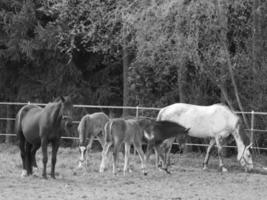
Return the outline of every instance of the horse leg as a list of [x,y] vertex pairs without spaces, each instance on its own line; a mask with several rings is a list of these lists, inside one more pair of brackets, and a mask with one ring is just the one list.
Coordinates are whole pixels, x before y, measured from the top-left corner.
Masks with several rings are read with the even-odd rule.
[[126,174],[126,172],[128,169],[129,162],[130,148],[131,147],[130,144],[126,143],[125,144],[125,151],[124,166],[124,177]]
[[94,138],[92,135],[89,137],[89,140],[88,144],[86,148],[86,150],[83,156],[84,157],[84,161],[80,162],[79,166],[82,166],[82,162],[86,161],[85,162],[85,167],[87,167],[89,158],[89,153],[90,153],[92,149],[92,145]]
[[120,143],[116,142],[114,143],[113,154],[113,174],[116,175],[117,173],[117,163],[118,155],[121,145]]
[[222,172],[227,172],[227,170],[224,166],[222,158],[222,138],[220,137],[216,138],[215,137],[216,144],[218,148],[218,153],[219,163],[219,167],[221,171],[222,169]]
[[210,141],[210,143],[207,149],[206,155],[203,163],[203,170],[206,170],[207,168],[208,163],[210,156],[210,152],[212,149],[212,148],[215,144],[215,140],[213,137]]
[[43,178],[47,179],[47,176],[46,169],[48,158],[47,152],[47,148],[48,142],[46,138],[42,138],[41,140],[41,144],[43,157],[43,170],[42,174]]
[[89,139],[89,141],[87,147],[87,152],[91,151],[92,147],[93,139],[94,141],[94,137],[92,134]]
[[165,153],[166,154],[165,157],[165,161],[168,166],[170,166],[171,162],[170,161],[170,155],[172,147],[172,145],[174,142],[176,138],[171,138],[168,143],[167,149]]
[[19,135],[19,143],[20,153],[22,161],[22,165],[23,169],[21,176],[23,177],[27,175],[25,157],[26,157],[25,146],[25,138],[22,133],[20,134]]
[[55,157],[57,157],[57,153],[59,146],[59,140],[56,140],[52,142],[52,151],[51,166],[51,177],[55,179],[55,167],[57,158]]
[[28,142],[26,142],[26,159],[25,157],[26,163],[27,175],[31,175],[32,173],[32,160],[31,156],[32,158],[31,154],[32,144],[31,144]]
[[36,160],[36,153],[39,148],[40,148],[40,144],[36,145],[33,145],[32,149],[31,150],[32,165],[34,167],[38,169],[37,163]]
[[[164,154],[164,159],[161,161],[164,162],[169,166],[170,164],[170,154],[173,142],[175,141],[175,137],[167,139],[163,142],[162,146],[164,147],[165,156]],[[159,167],[160,166],[159,159],[159,154],[157,157],[158,161],[157,163]]]
[[141,168],[143,172],[144,175],[147,175],[146,166],[146,160],[148,159],[145,159],[144,153],[142,149],[142,146],[139,144],[135,144],[135,146],[134,144],[135,148],[139,155],[141,162]]
[[167,163],[165,161],[164,155],[162,153],[159,145],[157,145],[153,148],[155,148],[155,153],[156,151],[158,155],[160,160],[162,163],[161,169],[162,168],[165,172],[166,170],[166,173],[170,174],[170,173],[167,168]]
[[99,172],[102,173],[104,172],[105,168],[105,164],[109,150],[112,144],[111,142],[108,142],[104,144],[102,152],[102,160],[100,166]]
[[[104,148],[104,143],[105,145],[104,138],[103,134],[98,134],[97,139],[98,137],[98,140],[101,145],[102,149]],[[103,132],[102,130],[101,132]],[[101,135],[101,136],[100,137],[100,135]]]
[[145,160],[147,163],[152,152],[152,147],[150,143],[147,144],[147,145],[145,157]]

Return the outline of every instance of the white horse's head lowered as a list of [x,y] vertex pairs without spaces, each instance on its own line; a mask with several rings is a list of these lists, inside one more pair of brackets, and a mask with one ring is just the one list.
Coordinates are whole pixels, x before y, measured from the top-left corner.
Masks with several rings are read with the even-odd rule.
[[240,163],[243,168],[244,166],[245,171],[248,172],[246,171],[251,171],[253,168],[253,164],[252,157],[250,151],[251,150],[249,150],[252,145],[252,144],[247,145],[249,146],[244,146],[244,148],[242,152],[242,154],[238,154],[238,158],[237,158]]

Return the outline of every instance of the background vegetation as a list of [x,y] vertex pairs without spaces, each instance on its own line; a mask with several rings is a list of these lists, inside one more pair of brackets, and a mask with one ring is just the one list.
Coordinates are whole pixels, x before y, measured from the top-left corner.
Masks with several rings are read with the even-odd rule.
[[[159,0],[149,0],[145,1],[137,0],[50,0],[0,0],[0,101],[20,101],[47,102],[59,95],[74,94],[78,96],[75,103],[85,104],[149,106],[161,107],[177,102],[182,102],[205,105],[221,102],[225,103],[235,110],[244,110],[267,111],[267,2],[263,0]],[[265,128],[265,120],[263,116],[256,121],[258,127]]]

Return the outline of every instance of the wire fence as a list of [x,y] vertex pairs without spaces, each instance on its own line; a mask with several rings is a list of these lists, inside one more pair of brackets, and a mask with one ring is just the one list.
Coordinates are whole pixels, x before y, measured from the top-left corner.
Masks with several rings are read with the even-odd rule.
[[[81,118],[84,114],[91,113],[101,110],[105,109],[110,111],[113,110],[123,110],[127,109],[132,117],[145,117],[156,118],[158,111],[162,108],[153,107],[131,106],[114,106],[94,105],[74,105],[75,110],[78,114],[74,122],[77,126]],[[235,111],[236,114],[245,114],[250,116],[250,128],[245,130],[249,132],[251,140],[253,143],[252,149],[267,150],[267,147],[259,147],[254,141],[254,133],[266,133],[267,130],[263,129],[255,128],[255,116],[263,116],[267,115],[267,112],[263,112],[247,111],[245,112]],[[45,103],[33,103],[27,102],[29,103],[13,102],[0,102],[0,115],[2,115],[3,107],[4,105],[6,110],[8,106],[14,106],[19,107],[18,109],[23,106],[29,104],[41,106],[45,106]],[[15,121],[15,115],[13,112],[12,116],[8,116],[4,117],[0,116],[0,122],[3,121],[7,122],[8,121]],[[0,132],[0,136],[5,137],[9,136],[12,137],[17,136],[13,133],[4,132],[1,131],[6,128],[2,125],[2,129]],[[78,140],[79,138],[77,134],[73,136],[63,136],[62,139],[73,140]],[[191,143],[187,143],[184,145],[191,146],[197,146],[201,147],[206,146],[210,146],[207,144]],[[235,148],[237,146],[225,145],[222,147],[231,148]],[[113,115],[109,112],[108,114],[112,117]],[[173,143],[176,145],[179,143]]]

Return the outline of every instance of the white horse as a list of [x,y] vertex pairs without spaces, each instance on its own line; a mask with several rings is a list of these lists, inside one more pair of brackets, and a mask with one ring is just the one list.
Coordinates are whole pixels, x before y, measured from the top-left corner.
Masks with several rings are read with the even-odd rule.
[[[216,144],[218,148],[219,165],[222,171],[228,171],[224,166],[222,159],[222,145],[223,139],[227,137],[232,134],[235,140],[237,147],[238,152],[237,159],[240,162],[241,166],[245,168],[245,171],[249,171],[253,168],[253,164],[251,155],[249,149],[251,147],[251,143],[249,143],[249,138],[242,132],[240,132],[240,125],[241,125],[239,117],[234,113],[226,106],[221,104],[216,104],[208,106],[201,106],[182,103],[176,103],[163,108],[159,112],[156,120],[169,120],[180,124],[186,128],[190,128],[188,135],[193,137],[202,138],[211,138],[207,151],[203,165],[203,169],[207,169],[207,165],[212,147]],[[170,144],[168,154],[167,152],[167,157],[169,157],[170,148],[174,140],[174,137],[165,142]]]

